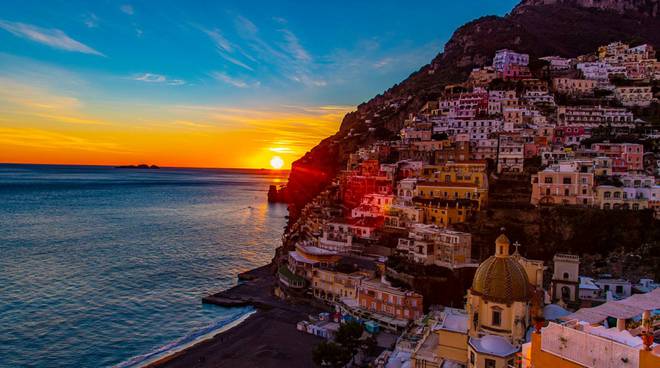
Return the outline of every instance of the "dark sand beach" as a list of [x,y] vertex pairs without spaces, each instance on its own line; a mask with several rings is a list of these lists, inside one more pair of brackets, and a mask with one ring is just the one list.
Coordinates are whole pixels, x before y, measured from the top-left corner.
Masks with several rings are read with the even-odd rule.
[[323,339],[296,330],[296,323],[306,318],[310,314],[319,313],[319,309],[306,305],[296,305],[280,300],[273,295],[273,289],[277,282],[268,265],[242,274],[243,278],[249,280],[215,295],[222,300],[231,299],[238,302],[249,301],[258,307],[256,312],[239,325],[212,338],[148,366],[154,368],[229,367],[233,368],[254,367],[310,367],[314,365],[311,359],[312,347]]

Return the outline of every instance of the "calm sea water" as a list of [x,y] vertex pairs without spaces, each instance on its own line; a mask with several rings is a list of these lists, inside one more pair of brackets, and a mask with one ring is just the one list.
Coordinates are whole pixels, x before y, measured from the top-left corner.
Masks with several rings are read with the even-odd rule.
[[0,367],[100,367],[116,365],[169,344],[221,326],[250,310],[201,305],[200,297],[234,285],[237,273],[268,263],[280,241],[287,211],[284,205],[269,205],[266,201],[267,185],[285,181],[284,174],[223,170],[182,169],[132,170],[96,167],[22,165],[0,165]]

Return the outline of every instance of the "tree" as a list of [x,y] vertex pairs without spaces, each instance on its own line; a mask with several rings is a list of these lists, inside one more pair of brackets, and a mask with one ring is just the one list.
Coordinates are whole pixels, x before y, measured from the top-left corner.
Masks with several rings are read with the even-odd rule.
[[335,337],[335,341],[350,352],[352,356],[356,354],[360,345],[360,341],[359,340],[362,335],[363,331],[363,326],[358,322],[354,321],[350,321],[341,325]]
[[312,352],[312,359],[315,364],[320,367],[339,368],[343,367],[352,359],[352,355],[348,349],[333,342],[322,342],[315,346]]
[[366,356],[374,356],[377,351],[378,345],[377,338],[373,335],[369,335],[362,343],[361,348],[362,350]]

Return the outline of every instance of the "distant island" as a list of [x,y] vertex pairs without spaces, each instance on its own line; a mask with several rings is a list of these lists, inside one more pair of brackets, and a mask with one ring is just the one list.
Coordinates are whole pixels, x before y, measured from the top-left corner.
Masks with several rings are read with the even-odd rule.
[[161,168],[156,165],[150,165],[144,164],[141,164],[137,165],[125,165],[117,166],[114,168],[123,169],[159,169]]

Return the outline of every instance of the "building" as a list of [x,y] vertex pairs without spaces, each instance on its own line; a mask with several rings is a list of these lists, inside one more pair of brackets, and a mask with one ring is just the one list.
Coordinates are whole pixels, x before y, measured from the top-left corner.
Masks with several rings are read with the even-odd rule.
[[576,160],[561,162],[557,165],[552,165],[536,174],[532,175],[532,190],[531,203],[534,205],[550,205],[554,204],[573,205],[592,205],[594,202],[594,193],[593,188],[594,184],[593,161],[581,161]]
[[351,210],[351,214],[353,218],[368,217],[382,217],[385,213],[393,204],[395,197],[394,195],[388,195],[374,193],[368,194],[363,197],[360,205]]
[[531,342],[527,344],[523,350],[523,367],[592,368],[592,367],[607,368],[629,367],[634,368],[648,368],[660,366],[660,353],[656,351],[646,351],[642,338],[631,335],[630,331],[624,329],[620,330],[615,327],[607,328],[600,326],[593,326],[588,323],[575,321],[563,325],[552,322],[539,332],[532,333]]
[[315,267],[312,272],[312,277],[310,282],[310,286],[313,294],[316,298],[332,302],[338,302],[342,298],[357,298],[357,288],[361,280],[365,278],[364,274],[358,272],[348,273],[341,272],[332,268],[327,268]]
[[364,247],[363,241],[375,240],[377,236],[376,233],[377,229],[383,226],[384,221],[382,217],[364,217],[362,218],[356,218],[348,219],[338,218],[325,224],[322,237],[318,240],[318,247],[326,250],[343,254],[347,254],[354,253],[358,254],[362,252]]
[[603,156],[613,158],[613,171],[616,172],[639,171],[643,171],[643,162],[644,150],[643,145],[630,143],[594,143],[591,147],[596,156]]
[[549,62],[550,72],[553,73],[561,72],[569,70],[571,67],[571,59],[565,58],[558,56],[546,56],[539,59]]
[[596,285],[601,289],[601,295],[603,295],[607,301],[608,293],[612,298],[619,299],[629,298],[632,294],[632,285],[630,281],[624,279],[614,278],[605,275],[599,278],[594,281]]
[[650,86],[619,86],[615,87],[614,91],[614,95],[617,100],[624,106],[635,106],[648,107],[651,103],[653,99],[652,87]]
[[423,297],[417,293],[396,288],[377,279],[363,280],[358,287],[358,296],[357,301],[360,308],[378,315],[405,321],[415,320],[423,315]]
[[553,78],[552,83],[552,87],[555,92],[561,94],[572,96],[588,96],[593,95],[597,84],[595,80],[584,79],[562,78]]
[[434,224],[441,227],[446,227],[453,224],[466,222],[477,210],[478,206],[478,202],[470,199],[448,199],[436,198],[428,199],[417,197],[413,198],[414,205],[424,211],[424,224]]
[[580,261],[579,256],[567,254],[556,254],[553,258],[554,267],[551,285],[551,294],[553,302],[562,301],[565,303],[571,303],[576,304],[579,300],[579,286],[580,282],[579,275],[579,265]]
[[433,264],[443,267],[450,268],[454,268],[470,266],[474,265],[471,256],[471,234],[442,228],[434,225],[416,224],[411,226],[409,234],[407,238],[400,238],[398,242],[397,251],[407,256],[408,259],[414,262],[428,265]]
[[563,125],[587,127],[597,127],[602,125],[623,126],[634,127],[633,122],[634,118],[632,113],[624,108],[613,108],[597,106],[559,106],[557,109],[557,121],[559,126]]
[[295,250],[288,253],[287,264],[279,267],[278,274],[280,284],[289,289],[296,289],[301,290],[306,287],[313,276],[314,268],[323,267],[333,267],[341,258],[337,253],[316,247],[309,242],[305,243],[299,243],[295,245]]
[[655,184],[655,177],[644,175],[633,175],[629,174],[613,178],[620,185],[598,185],[596,188],[596,200],[595,204],[600,208],[606,210],[612,209],[633,210],[641,210],[653,207],[653,204],[657,199],[660,194],[660,186]]
[[497,163],[497,173],[508,172],[513,172],[522,173],[524,168],[524,142],[521,141],[520,137],[509,135],[500,135],[499,139]]
[[493,62],[493,68],[498,72],[505,72],[513,66],[522,66],[527,67],[529,63],[529,54],[518,53],[511,50],[506,49],[502,49],[497,51],[494,57]]
[[[660,308],[660,290],[656,289],[645,294],[637,294],[622,300],[610,301],[592,308],[583,308],[565,317],[568,322],[561,324],[550,322],[547,327],[542,328],[538,327],[531,337],[531,342],[524,344],[522,351],[522,367],[555,367],[578,368],[583,367],[614,368],[623,367],[639,368],[660,367],[660,345],[654,343],[658,325],[651,316],[652,311]],[[604,326],[605,320],[615,320],[616,325],[612,327]],[[637,320],[642,323],[627,324],[626,320]]]
[[[468,291],[467,302],[468,326],[468,368],[484,367],[503,368],[513,364],[515,355],[524,342],[529,324],[533,298],[535,288],[530,281],[530,276],[535,279],[539,269],[531,268],[527,269],[518,261],[523,258],[517,254],[517,249],[513,256],[509,252],[510,242],[504,234],[496,239],[495,250],[495,255],[482,262],[475,274],[472,286]],[[533,275],[528,275],[528,271],[532,271]]]

